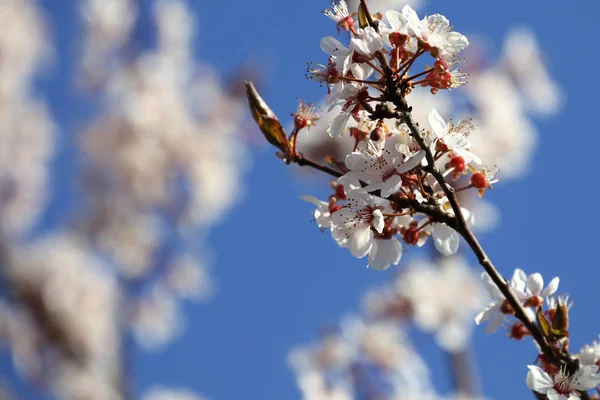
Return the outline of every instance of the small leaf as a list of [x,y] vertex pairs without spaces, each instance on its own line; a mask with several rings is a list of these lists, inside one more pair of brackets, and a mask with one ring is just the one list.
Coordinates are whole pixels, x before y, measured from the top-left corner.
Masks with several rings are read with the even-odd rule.
[[258,93],[251,81],[245,81],[246,90],[246,94],[251,112],[254,119],[268,142],[275,146],[285,153],[289,153],[289,143],[284,130],[281,124],[274,113]]
[[358,11],[358,15],[359,27],[364,29],[365,28],[369,25],[369,21],[367,17],[367,13],[363,4],[361,3],[359,6]]
[[540,328],[545,337],[549,337],[552,331],[552,328],[550,323],[544,314],[541,308],[539,308],[537,312],[538,325]]

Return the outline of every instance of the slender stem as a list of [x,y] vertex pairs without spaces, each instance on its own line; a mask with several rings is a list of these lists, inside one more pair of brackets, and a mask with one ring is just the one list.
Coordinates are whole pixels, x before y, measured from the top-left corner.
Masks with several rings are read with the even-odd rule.
[[422,72],[409,77],[403,79],[403,81],[407,82],[417,78],[424,75],[428,74],[433,71],[433,68],[429,69],[428,69]]
[[371,80],[365,80],[357,79],[352,77],[344,76],[340,76],[339,79],[347,81],[349,81],[366,84],[375,85],[381,85],[382,83],[383,82]]
[[408,106],[404,97],[394,99],[395,104],[401,111],[401,119],[409,127],[411,134],[424,152],[428,164],[427,169],[434,177],[442,189],[451,206],[454,213],[457,219],[457,227],[454,228],[464,239],[472,250],[481,265],[515,311],[515,315],[527,328],[539,345],[544,355],[554,364],[562,365],[562,363],[555,355],[543,334],[531,319],[526,315],[524,308],[511,290],[509,285],[497,270],[470,229],[466,221],[454,192],[454,189],[447,185],[443,176],[437,167],[432,153],[430,147],[426,144],[421,132],[411,114]]
[[305,156],[299,153],[298,153],[296,157],[293,161],[300,166],[309,166],[333,176],[340,178],[344,174],[325,165],[320,164]]

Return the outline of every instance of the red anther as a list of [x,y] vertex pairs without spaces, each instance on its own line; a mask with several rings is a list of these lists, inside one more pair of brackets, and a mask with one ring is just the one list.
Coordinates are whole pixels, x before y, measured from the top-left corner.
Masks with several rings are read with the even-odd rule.
[[471,178],[471,182],[472,186],[478,189],[485,189],[488,185],[487,179],[486,178],[483,173],[479,172],[474,174],[473,174]]
[[513,308],[507,300],[503,300],[505,301],[503,302],[500,309],[502,313],[506,315],[510,315],[514,314],[514,310]]
[[415,245],[418,243],[419,239],[419,233],[416,227],[412,227],[410,228],[405,230],[403,234],[403,238],[406,243],[411,245]]
[[456,172],[461,172],[465,171],[466,167],[466,163],[464,159],[460,156],[453,156],[450,161],[449,163],[450,167],[453,167]]
[[339,210],[340,208],[341,210],[341,207],[337,205],[333,205],[332,207],[330,204],[329,209],[330,214],[332,214]]
[[335,197],[338,199],[342,200],[346,200],[347,198],[345,193],[344,186],[340,184],[335,189]]
[[530,335],[530,334],[529,330],[525,327],[523,323],[519,322],[513,325],[512,325],[510,329],[509,330],[509,337],[516,340],[521,340],[525,338],[523,337]]

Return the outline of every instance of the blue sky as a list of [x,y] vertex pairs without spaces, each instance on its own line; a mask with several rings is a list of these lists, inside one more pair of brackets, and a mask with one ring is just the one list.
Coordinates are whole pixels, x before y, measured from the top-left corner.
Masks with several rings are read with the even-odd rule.
[[[215,253],[213,271],[220,291],[210,304],[185,306],[188,325],[185,337],[156,354],[134,351],[133,372],[136,390],[141,391],[152,383],[188,387],[213,399],[291,399],[299,397],[291,371],[286,367],[286,354],[292,346],[312,341],[321,327],[335,323],[344,312],[355,310],[364,290],[391,279],[395,268],[382,273],[366,269],[364,260],[356,260],[311,224],[310,207],[298,199],[301,194],[322,194],[327,180],[297,180],[291,170],[274,157],[272,148],[261,147],[255,150],[253,166],[247,177],[245,197],[224,222],[212,232],[209,242]],[[576,303],[571,312],[572,350],[595,339],[600,331],[595,309],[598,278],[596,243],[600,215],[596,211],[595,167],[600,137],[596,129],[598,81],[593,72],[600,59],[593,47],[597,24],[594,16],[600,9],[596,2],[576,1],[568,8],[561,2],[508,0],[500,2],[430,0],[423,11],[447,15],[459,32],[485,37],[493,55],[500,49],[504,35],[513,26],[528,25],[535,31],[554,79],[563,87],[566,99],[562,112],[550,120],[536,121],[541,137],[528,177],[499,186],[487,196],[502,210],[501,228],[480,239],[500,271],[507,277],[517,266],[529,272],[540,272],[548,279],[556,275],[561,277],[561,290],[571,294]],[[321,37],[332,34],[332,25],[319,12],[328,5],[325,0],[296,1],[254,0],[192,1],[199,18],[198,57],[220,67],[225,77],[248,59],[265,66],[267,85],[263,95],[281,118],[295,109],[297,97],[318,101],[323,95],[323,89],[304,78],[306,62],[325,60],[318,44]],[[74,141],[70,133],[87,111],[77,103],[77,95],[61,83],[73,76],[77,29],[74,24],[74,1],[41,3],[47,8],[58,50],[56,61],[41,86],[65,133],[66,150],[57,157],[57,194],[47,217],[50,222],[76,201],[69,194],[69,146]],[[491,398],[529,398],[525,384],[526,366],[535,360],[534,344],[508,341],[501,332],[487,337],[480,329],[475,336],[475,349],[485,394]],[[431,344],[431,338],[419,335],[415,341],[430,363],[441,391],[448,387],[445,359]],[[0,375],[20,386],[7,357],[3,354]],[[39,394],[23,391],[23,399],[43,398]]]

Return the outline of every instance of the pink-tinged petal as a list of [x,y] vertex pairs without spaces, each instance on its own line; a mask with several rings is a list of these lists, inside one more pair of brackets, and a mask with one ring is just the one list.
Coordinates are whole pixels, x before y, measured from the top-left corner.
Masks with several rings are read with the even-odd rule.
[[551,280],[546,288],[542,291],[541,296],[543,297],[547,297],[552,295],[555,294],[558,289],[559,284],[560,280],[559,277],[556,277]]
[[358,258],[362,258],[366,256],[370,251],[372,247],[373,243],[373,232],[368,226],[364,225],[359,228],[355,229],[352,234],[348,241],[347,246],[350,251],[354,257]]
[[546,394],[553,388],[553,380],[547,373],[537,366],[533,365],[528,366],[529,371],[526,380],[527,385],[530,389],[539,393]]
[[536,296],[540,295],[543,288],[543,278],[540,273],[535,273],[530,275],[527,279],[526,287],[532,295]]
[[443,255],[448,256],[454,254],[458,251],[459,245],[459,237],[457,233],[451,228],[443,224],[437,224],[434,228],[432,234],[434,240],[434,244],[437,250]]
[[381,210],[378,209],[373,211],[373,218],[372,225],[376,230],[378,233],[382,233],[383,229],[384,229],[385,225],[384,217],[381,211]]
[[435,109],[432,109],[429,114],[428,119],[430,125],[434,133],[438,138],[442,138],[446,135],[447,131],[447,126],[445,122]]
[[382,197],[385,198],[389,197],[390,195],[399,191],[402,185],[402,180],[400,175],[394,175],[386,180],[382,185],[381,194]]

